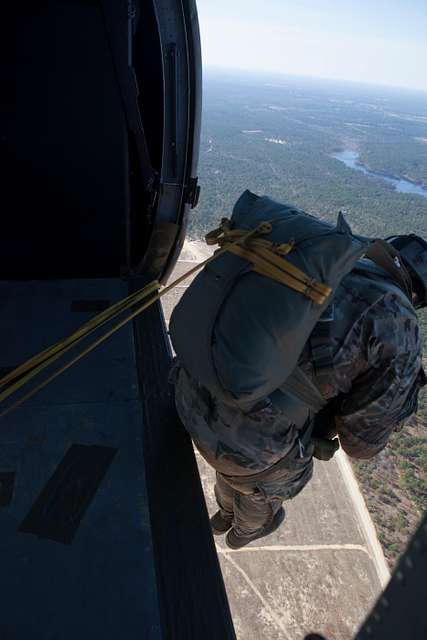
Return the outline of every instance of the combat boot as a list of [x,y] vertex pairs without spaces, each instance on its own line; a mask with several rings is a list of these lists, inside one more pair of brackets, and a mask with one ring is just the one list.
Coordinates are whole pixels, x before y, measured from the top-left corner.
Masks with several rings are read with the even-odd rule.
[[232,549],[239,549],[245,546],[255,540],[269,535],[277,529],[285,519],[285,511],[282,506],[275,515],[270,525],[254,532],[253,534],[245,535],[239,535],[232,529],[228,533],[225,540],[228,547]]
[[211,527],[214,535],[223,535],[232,527],[233,515],[224,517],[221,513],[221,511],[217,511],[210,519]]

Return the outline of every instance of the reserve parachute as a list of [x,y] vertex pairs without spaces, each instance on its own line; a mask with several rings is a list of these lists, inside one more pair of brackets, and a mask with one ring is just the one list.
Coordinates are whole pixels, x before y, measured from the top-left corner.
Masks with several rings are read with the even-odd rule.
[[[340,212],[336,227],[293,206],[278,203],[268,197],[260,197],[246,190],[235,204],[230,222],[206,237],[211,241],[217,236],[225,242],[229,241],[230,251],[223,253],[207,265],[191,284],[176,307],[171,317],[170,332],[173,345],[181,364],[189,374],[218,399],[245,409],[282,386],[293,372],[304,346],[320,316],[331,300],[338,285],[368,248],[369,240],[354,234]],[[252,252],[250,238],[233,249],[233,240],[250,231],[262,228],[262,241],[255,240]],[[278,270],[285,270],[284,277],[274,277]],[[265,266],[271,264],[272,274]]]

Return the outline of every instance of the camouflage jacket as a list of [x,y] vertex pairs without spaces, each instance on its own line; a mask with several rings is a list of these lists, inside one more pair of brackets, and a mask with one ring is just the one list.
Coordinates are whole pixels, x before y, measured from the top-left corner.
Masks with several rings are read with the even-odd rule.
[[[326,314],[330,323],[328,342],[331,355],[331,366],[317,372],[311,341],[307,344],[301,359],[301,366],[312,375],[325,398],[335,400],[332,404],[336,431],[340,438],[341,445],[350,456],[360,458],[370,458],[385,447],[392,431],[400,426],[417,408],[417,397],[419,389],[425,383],[422,368],[422,337],[414,308],[402,291],[388,280],[387,273],[381,278],[357,269],[344,278]],[[312,334],[319,333],[320,322]]]
[[[370,458],[385,446],[392,431],[415,410],[420,377],[422,353],[422,340],[415,311],[412,305],[398,287],[390,282],[385,271],[383,278],[355,270],[344,278],[327,310],[313,332],[314,338],[327,321],[327,337],[323,341],[329,355],[320,368],[313,354],[313,341],[309,340],[300,358],[300,366],[312,378],[329,402],[328,431],[338,433],[343,448],[351,457]],[[247,413],[219,402],[178,366],[175,370],[176,398],[177,410],[184,424],[198,447],[209,461],[220,471],[231,474],[258,472],[299,451],[300,459],[310,455],[311,451],[298,448],[300,430],[308,415],[306,409],[280,392],[275,392]]]

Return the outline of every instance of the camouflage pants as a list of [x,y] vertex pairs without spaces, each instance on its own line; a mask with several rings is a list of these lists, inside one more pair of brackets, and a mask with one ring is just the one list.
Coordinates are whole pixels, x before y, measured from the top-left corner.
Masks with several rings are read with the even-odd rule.
[[233,517],[233,527],[237,534],[246,535],[267,527],[271,524],[273,518],[285,500],[295,497],[306,485],[312,477],[313,466],[311,444],[308,448],[303,458],[300,457],[299,447],[295,447],[285,458],[271,468],[259,473],[248,476],[229,476],[217,472],[216,477],[215,494],[221,514],[224,518]]
[[[233,526],[238,534],[250,533],[268,526],[284,501],[296,496],[311,479],[313,466],[312,457],[314,447],[307,432],[304,436],[287,413],[272,406],[263,411],[246,413],[217,402],[177,364],[171,371],[171,381],[175,386],[176,407],[182,422],[192,438],[195,445],[205,459],[217,472],[215,493],[222,515],[233,517]],[[304,409],[303,424],[307,417]]]

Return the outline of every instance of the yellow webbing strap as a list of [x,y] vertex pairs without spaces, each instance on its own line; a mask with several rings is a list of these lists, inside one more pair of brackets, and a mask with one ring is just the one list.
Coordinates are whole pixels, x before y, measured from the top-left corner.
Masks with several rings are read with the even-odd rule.
[[323,304],[326,300],[330,291],[319,292],[317,288],[321,286],[317,283],[312,281],[295,267],[289,263],[286,263],[283,259],[279,258],[284,264],[276,265],[270,259],[277,257],[266,249],[258,249],[251,247],[247,249],[236,245],[225,245],[228,251],[241,257],[252,263],[254,271],[260,274],[276,281],[304,295],[317,304]]
[[[93,318],[83,325],[74,333],[68,337],[58,342],[31,358],[8,374],[0,380],[0,387],[1,387],[20,377],[19,384],[14,385],[16,390],[18,388],[37,374],[41,369],[41,365],[48,362],[50,363],[57,359],[77,344],[77,342],[85,338],[102,326],[127,309],[140,301],[158,289],[160,285],[158,281],[154,281],[141,290],[111,306]],[[0,393],[0,401],[4,399],[10,395],[10,387],[6,393]],[[23,377],[26,373],[25,380]]]
[[[177,286],[183,281],[228,250],[224,247],[218,250],[214,254],[185,273],[169,285],[158,291],[159,285],[158,281],[153,281],[141,290],[116,303],[87,322],[78,330],[70,336],[58,342],[25,362],[0,380],[0,388],[5,385],[9,385],[0,395],[1,403],[38,375],[95,331],[128,309],[136,307],[132,312],[61,367],[24,395],[12,405],[0,413],[0,417],[3,417],[32,397],[42,389],[50,382],[77,362],[150,306]],[[252,237],[271,231],[271,225],[264,223],[255,229],[243,233],[235,242],[239,244]]]
[[207,244],[212,245],[218,244],[219,248],[213,255],[191,269],[159,292],[159,282],[155,280],[139,291],[116,303],[87,322],[74,333],[31,358],[0,380],[0,388],[9,385],[0,394],[1,403],[100,328],[127,310],[133,309],[133,311],[86,347],[80,352],[24,395],[12,405],[0,413],[1,418],[33,396],[50,382],[77,362],[150,306],[186,279],[225,252],[230,252],[250,262],[254,271],[274,280],[299,292],[318,304],[323,304],[331,293],[331,288],[324,284],[314,281],[302,271],[283,258],[294,246],[292,242],[277,245],[258,236],[272,232],[272,228],[269,222],[262,223],[251,231],[231,230],[229,220],[223,219],[220,227],[209,233],[206,237]]
[[242,243],[235,243],[244,236],[245,231],[230,228],[230,221],[224,218],[219,228],[209,233],[206,237],[206,242],[211,245],[216,244],[230,252],[250,262],[254,271],[274,280],[299,292],[318,304],[323,304],[331,294],[332,290],[329,286],[314,280],[297,267],[282,257],[291,252],[294,246],[293,242],[277,245],[264,239],[256,238],[248,238]]

